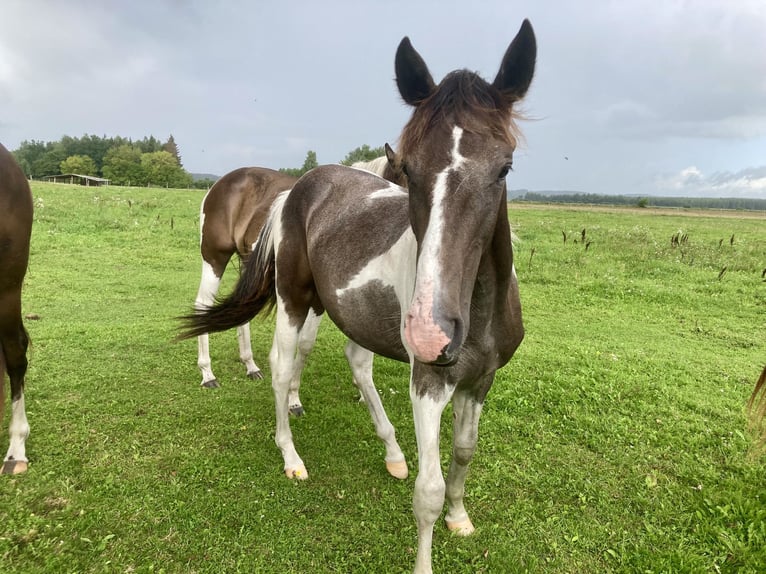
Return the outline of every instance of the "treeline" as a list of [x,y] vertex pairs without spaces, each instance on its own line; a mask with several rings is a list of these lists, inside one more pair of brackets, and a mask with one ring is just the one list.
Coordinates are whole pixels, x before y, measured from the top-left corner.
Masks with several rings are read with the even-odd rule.
[[527,192],[511,200],[545,203],[574,203],[645,207],[663,207],[697,209],[766,210],[766,199],[752,198],[703,198],[681,197],[656,197],[652,196],[642,197],[619,195],[608,195],[584,193],[562,194],[547,194],[535,192]]
[[[178,146],[172,135],[164,142],[152,136],[135,141],[121,137],[101,137],[87,134],[81,137],[64,136],[57,142],[23,141],[13,153],[27,176],[34,179],[63,174],[73,174],[100,177],[110,180],[111,184],[139,186],[152,185],[162,187],[185,188],[191,187],[206,189],[214,183],[214,179],[195,179],[183,167]],[[369,161],[385,154],[383,147],[372,148],[366,143],[349,152],[340,163],[347,165],[360,161]],[[299,176],[318,165],[316,152],[309,150],[302,166],[298,168],[281,168],[280,171]]]
[[135,141],[121,137],[101,137],[87,134],[81,137],[64,136],[57,142],[23,141],[13,153],[27,176],[36,179],[48,176],[72,173],[109,179],[112,184],[140,186],[147,185],[181,188],[190,187],[194,184],[192,176],[183,168],[178,147],[172,135],[164,142],[152,136]]
[[[357,162],[367,162],[385,155],[385,151],[383,146],[372,148],[368,145],[364,144],[347,153],[345,157],[339,163],[346,165],[351,165]],[[300,168],[280,168],[279,171],[297,177],[299,177],[311,169],[315,168],[319,165],[315,151],[309,150],[303,164]]]

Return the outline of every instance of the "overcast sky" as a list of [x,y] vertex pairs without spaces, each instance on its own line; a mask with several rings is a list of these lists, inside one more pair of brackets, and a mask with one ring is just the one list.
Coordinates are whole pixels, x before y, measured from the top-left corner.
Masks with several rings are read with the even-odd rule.
[[453,69],[467,68],[492,81],[505,51],[525,16],[531,20],[539,42],[536,76],[524,105],[526,142],[517,152],[508,188],[612,193],[766,197],[766,0],[562,0],[379,0],[250,1],[114,0],[0,0],[0,143],[13,150],[24,140],[55,141],[66,135],[176,138],[186,170],[221,175],[240,166],[299,167],[309,149],[316,151],[320,164],[337,162],[358,145],[394,144],[410,113],[395,89],[393,63],[397,44],[406,34],[426,61],[436,82]]

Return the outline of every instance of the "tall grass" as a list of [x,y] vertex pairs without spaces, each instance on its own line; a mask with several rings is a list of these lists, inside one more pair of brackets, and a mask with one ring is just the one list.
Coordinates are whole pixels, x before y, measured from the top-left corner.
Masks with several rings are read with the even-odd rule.
[[[412,482],[389,478],[366,408],[358,403],[342,353],[342,335],[326,320],[305,374],[302,398],[308,414],[292,421],[296,444],[312,474],[309,482],[291,482],[283,478],[281,457],[273,442],[273,411],[267,359],[272,329],[271,321],[253,322],[254,353],[268,380],[250,382],[238,360],[234,332],[211,336],[212,358],[222,389],[200,389],[194,341],[174,343],[175,317],[189,310],[199,282],[198,208],[202,192],[152,189],[89,188],[35,184],[35,224],[24,306],[33,343],[27,385],[30,470],[24,475],[0,478],[0,572],[408,572],[413,565],[416,531],[411,510]],[[669,211],[576,209],[511,204],[509,216],[520,239],[515,252],[528,335],[516,356],[498,375],[482,416],[479,447],[467,481],[467,506],[478,529],[472,538],[458,539],[437,523],[433,561],[436,572],[761,572],[766,566],[766,464],[750,454],[744,406],[766,358],[766,285],[760,275],[766,264],[766,218]],[[404,365],[376,358],[375,378],[413,472],[417,459]],[[444,461],[449,459],[451,435],[446,412],[442,445]],[[681,230],[689,239],[674,247],[670,237]],[[232,268],[223,289],[230,288],[235,275]]]

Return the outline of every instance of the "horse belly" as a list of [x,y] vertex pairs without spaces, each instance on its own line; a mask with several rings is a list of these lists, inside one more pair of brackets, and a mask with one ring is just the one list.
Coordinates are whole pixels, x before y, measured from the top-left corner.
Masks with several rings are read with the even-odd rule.
[[376,354],[404,362],[408,362],[408,356],[401,338],[401,313],[400,306],[393,287],[375,279],[361,287],[343,291],[338,299],[325,306],[328,314],[344,334],[357,343]]

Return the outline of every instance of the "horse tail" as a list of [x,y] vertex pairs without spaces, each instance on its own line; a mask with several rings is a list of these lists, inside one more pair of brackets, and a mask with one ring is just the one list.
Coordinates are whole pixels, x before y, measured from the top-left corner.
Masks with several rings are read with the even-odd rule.
[[755,386],[747,405],[750,416],[751,424],[752,428],[756,430],[758,436],[756,441],[762,446],[766,445],[766,366],[765,366]]
[[190,314],[180,317],[182,324],[178,338],[183,339],[192,338],[206,333],[223,331],[245,324],[260,313],[270,313],[276,303],[275,272],[275,249],[273,231],[273,220],[281,215],[281,210],[286,194],[282,193],[273,204],[269,215],[254,245],[253,250],[243,263],[239,278],[231,294],[223,300],[219,300],[212,306],[196,310]]

